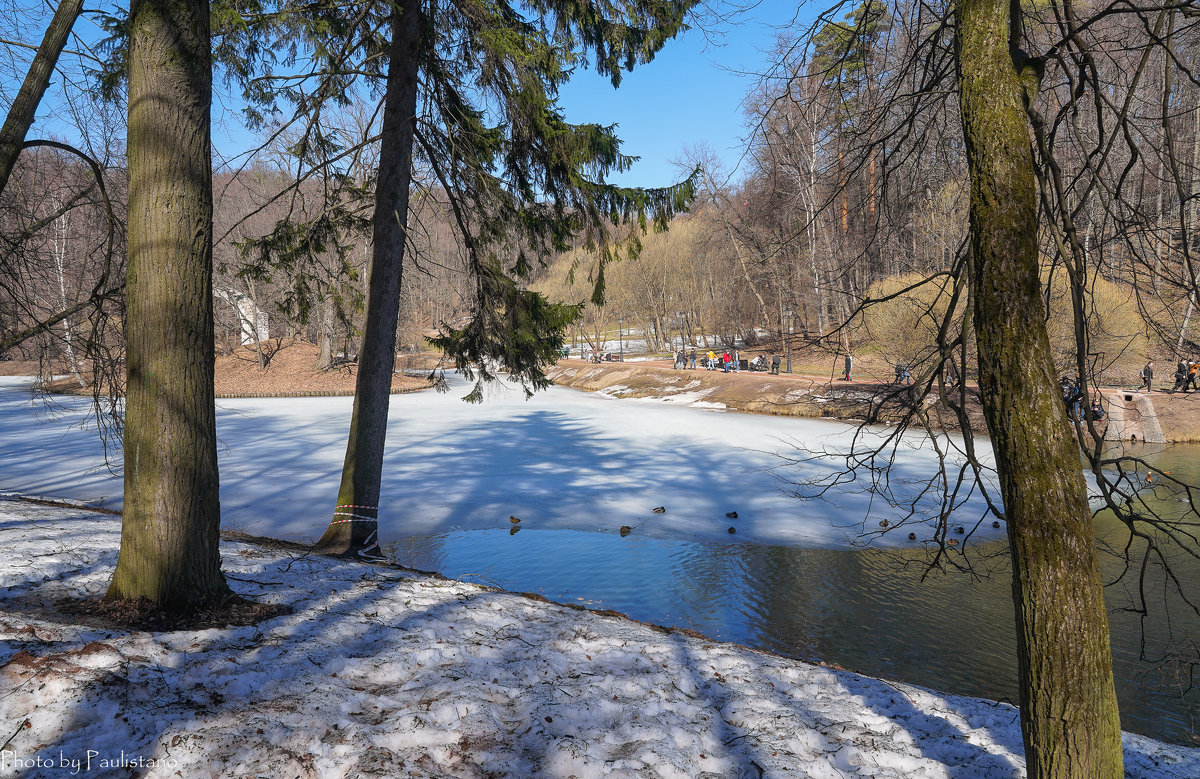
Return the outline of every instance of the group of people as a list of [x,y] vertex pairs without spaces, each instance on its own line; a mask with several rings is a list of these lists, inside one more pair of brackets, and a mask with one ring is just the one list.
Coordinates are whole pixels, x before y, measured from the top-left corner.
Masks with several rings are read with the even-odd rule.
[[[732,370],[736,372],[740,372],[740,355],[736,349],[731,352],[727,350],[718,355],[711,350],[708,351],[706,356],[699,358],[700,366],[707,370],[721,370],[725,372]],[[694,348],[688,352],[681,349],[675,355],[673,368],[678,369],[697,369],[698,354]]]
[[[697,369],[698,365],[707,370],[717,370],[725,372],[740,372],[742,363],[738,349],[727,350],[719,354],[709,349],[706,355],[699,357],[695,349],[687,351],[681,349],[673,355],[674,369]],[[772,354],[769,360],[763,355],[759,355],[747,363],[746,368],[750,371],[767,371],[778,376],[782,358],[777,354]]]
[[735,372],[740,372],[740,352],[735,348],[731,353],[728,349],[719,355],[710,350],[707,352],[705,364],[706,369],[711,370],[720,370],[728,373],[731,369]]
[[[1073,380],[1064,375],[1059,381],[1060,389],[1070,420],[1085,421],[1082,415],[1084,395],[1082,385],[1078,378]],[[1103,408],[1100,391],[1096,389],[1093,394],[1093,398],[1088,409],[1088,418],[1099,421],[1105,419],[1106,413]]]
[[1198,389],[1198,373],[1200,373],[1200,359],[1192,360],[1181,358],[1178,363],[1174,376],[1175,381],[1171,392],[1176,392],[1181,390],[1186,393]]
[[681,349],[674,356],[674,361],[673,368],[678,370],[681,369],[696,369],[697,365],[697,355],[695,350],[693,349],[688,353]]
[[[1171,393],[1182,391],[1188,393],[1200,388],[1200,358],[1194,359],[1180,358],[1173,376],[1174,382]],[[1139,372],[1139,377],[1143,390],[1148,393],[1152,392],[1154,364],[1153,360],[1149,360]]]

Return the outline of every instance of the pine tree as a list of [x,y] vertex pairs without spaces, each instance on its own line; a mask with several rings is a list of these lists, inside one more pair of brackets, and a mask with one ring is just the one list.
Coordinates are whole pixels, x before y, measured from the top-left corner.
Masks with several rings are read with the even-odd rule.
[[809,71],[819,77],[823,87],[834,95],[837,102],[846,103],[841,112],[844,117],[853,116],[856,107],[852,104],[863,90],[869,86],[871,58],[877,56],[877,44],[890,25],[890,12],[886,4],[878,0],[864,0],[840,21],[830,21],[812,36],[813,55]]
[[130,176],[126,320],[127,388],[123,447],[125,485],[121,548],[107,598],[144,600],[164,608],[185,611],[223,601],[230,593],[220,568],[218,479],[215,426],[212,291],[212,176],[210,142],[211,61],[208,0],[135,0],[130,10],[128,64],[129,91],[128,152]]
[[[292,9],[291,23],[269,20],[281,41],[303,39],[321,76],[305,91],[293,84],[272,94],[260,93],[266,105],[288,100],[305,122],[306,134],[297,148],[316,167],[345,150],[321,130],[320,113],[329,101],[345,100],[358,73],[385,84],[379,174],[374,184],[375,210],[367,314],[350,434],[336,509],[317,549],[335,555],[374,550],[398,303],[406,247],[407,205],[413,162],[429,172],[447,201],[474,280],[473,316],[464,328],[441,324],[445,335],[436,342],[477,385],[467,400],[480,400],[483,382],[497,378],[486,363],[494,361],[529,393],[548,384],[543,369],[553,360],[581,306],[553,304],[524,287],[524,280],[551,255],[581,242],[600,250],[593,301],[603,302],[603,265],[625,251],[637,251],[636,230],[624,243],[612,237],[620,224],[661,228],[691,200],[692,180],[656,191],[605,184],[606,177],[631,165],[611,126],[569,124],[557,105],[557,92],[574,68],[589,60],[618,87],[622,72],[647,61],[684,26],[684,17],[696,0],[649,0],[617,3],[535,2],[521,5],[470,0],[426,4],[413,0],[392,5],[384,17],[374,5],[332,10]],[[253,26],[228,25],[231,36],[263,39]],[[282,49],[259,43],[240,48]]]

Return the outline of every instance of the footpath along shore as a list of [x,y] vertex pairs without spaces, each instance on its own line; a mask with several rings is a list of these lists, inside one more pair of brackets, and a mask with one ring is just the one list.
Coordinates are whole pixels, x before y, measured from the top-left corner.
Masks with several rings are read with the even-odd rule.
[[[755,413],[850,420],[870,419],[883,423],[895,421],[907,411],[907,394],[903,385],[866,381],[843,381],[837,377],[781,373],[675,370],[665,361],[586,363],[576,359],[563,359],[547,373],[557,385],[606,394],[618,398],[655,398],[667,401]],[[1200,393],[1145,392],[1111,387],[1101,389],[1104,407],[1109,416],[1105,423],[1107,439],[1155,443],[1200,443]],[[986,433],[977,387],[968,384],[966,409],[973,431]],[[943,429],[958,430],[955,415],[931,397],[925,401],[932,422]]]

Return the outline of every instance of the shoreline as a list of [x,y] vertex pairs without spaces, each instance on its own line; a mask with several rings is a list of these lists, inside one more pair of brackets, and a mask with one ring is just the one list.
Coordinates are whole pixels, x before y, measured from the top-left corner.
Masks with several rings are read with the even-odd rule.
[[[242,580],[246,578],[240,573],[240,569],[235,567],[245,562],[245,559],[238,559],[244,557],[252,559],[258,559],[260,556],[258,552],[247,552],[240,547],[235,548],[242,551],[234,551],[233,554],[237,557],[232,560],[227,564],[229,568],[227,569],[233,569],[236,575],[242,576]],[[454,639],[455,635],[456,634],[448,632],[455,629],[451,627],[446,628],[446,633],[443,633],[436,636],[436,639],[434,639],[434,642],[438,641],[449,642],[450,639]],[[571,613],[575,613],[578,619],[593,619],[582,612],[572,609]],[[227,545],[232,539],[227,535],[222,542],[223,549],[228,549]],[[737,421],[737,426],[739,427],[743,425],[740,421],[734,420],[731,418],[726,418],[727,423],[734,423],[734,421]],[[651,627],[650,630],[654,636],[658,636],[661,640],[661,636],[667,634],[661,634],[656,631]],[[669,640],[674,642],[683,641],[680,637],[671,637]],[[1009,768],[1007,773],[997,774],[998,775],[1012,775],[1014,768]],[[272,575],[264,577],[263,581],[276,579],[273,573]],[[112,521],[114,528],[119,525],[119,520],[115,520],[114,516]],[[696,639],[697,641],[701,641],[704,643],[715,643],[704,639]],[[296,556],[294,555],[286,555],[288,562]],[[71,549],[71,545],[66,544],[60,545],[66,549]],[[286,562],[283,561],[283,557],[279,557],[281,565],[286,565]],[[312,593],[312,598],[317,598],[320,593]],[[528,521],[534,518],[523,514],[521,516],[526,516],[526,520]],[[570,609],[570,605],[564,605],[562,609]],[[46,492],[46,495],[54,495],[54,492]],[[299,647],[296,651],[301,652],[305,650]],[[18,528],[17,523],[13,523],[13,528]],[[683,634],[684,639],[688,639],[688,637],[693,637]],[[863,714],[863,717],[867,717],[872,714],[870,713],[866,714]],[[673,516],[674,512],[672,508],[672,512],[666,516]],[[72,543],[78,543],[78,541],[72,538]],[[713,423],[720,423],[721,420],[717,419]],[[1147,775],[1160,775],[1155,773],[1148,773]],[[228,559],[229,553],[227,550],[226,555]],[[311,589],[312,585],[308,585],[308,589]],[[446,771],[450,771],[448,767],[446,767]],[[648,505],[655,505],[650,503],[645,504]],[[1174,774],[1163,774],[1166,775],[1176,775]],[[629,408],[634,408],[637,406],[632,406]],[[68,553],[67,557],[70,557],[70,553]],[[933,775],[942,775],[936,773]],[[869,763],[865,763],[865,765],[869,765]],[[1185,773],[1182,775],[1190,775]],[[1019,742],[1019,735],[1018,737],[1018,744]],[[562,667],[568,667],[567,665]],[[737,508],[742,508],[741,506]],[[108,543],[111,545],[113,543]],[[546,606],[547,608],[551,606]],[[604,614],[600,616],[605,616]],[[990,706],[995,706],[994,704]],[[547,715],[552,715],[551,713]],[[555,608],[558,609],[558,606]],[[708,426],[706,423],[706,427]],[[670,368],[667,369],[670,370]],[[103,573],[103,571],[100,572]],[[724,649],[721,650],[724,651]],[[724,673],[724,671],[721,672]]]
[[[385,567],[313,557],[225,536],[221,543],[223,563],[238,594],[295,609],[253,626],[170,632],[130,631],[64,621],[52,612],[55,599],[101,595],[117,551],[120,520],[69,507],[38,506],[7,499],[0,502],[14,559],[33,561],[4,574],[0,670],[11,693],[0,700],[0,716],[11,722],[28,721],[8,746],[9,772],[19,759],[26,768],[94,754],[142,760],[151,777],[210,770],[225,776],[272,770],[328,776],[493,776],[552,775],[761,775],[843,776],[847,774],[1010,777],[1025,773],[1019,722],[1013,706],[896,683],[635,622],[613,613],[585,610],[471,584]],[[1200,750],[1124,733],[1126,775],[1178,779],[1200,774]]]
[[[906,386],[796,374],[772,375],[760,372],[725,372],[700,369],[677,370],[660,362],[586,363],[576,359],[562,359],[546,373],[557,385],[619,398],[650,398],[669,402],[748,413],[894,425],[908,410]],[[1177,444],[1200,443],[1200,392],[1187,394],[1158,391],[1149,394],[1131,389],[1105,387],[1100,389],[1107,412],[1105,440]],[[932,396],[926,399],[922,409],[935,429],[954,433],[961,429],[953,411]],[[965,412],[975,434],[988,435],[976,385],[967,385]]]

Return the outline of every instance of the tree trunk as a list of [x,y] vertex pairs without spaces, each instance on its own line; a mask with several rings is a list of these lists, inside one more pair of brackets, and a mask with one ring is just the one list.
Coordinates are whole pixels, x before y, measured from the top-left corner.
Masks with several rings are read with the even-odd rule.
[[848,232],[848,206],[847,179],[845,167],[844,152],[839,148],[838,157],[839,194],[840,204],[840,217],[841,231],[843,238]]
[[32,62],[21,87],[13,101],[3,126],[0,130],[0,191],[4,190],[45,91],[48,86],[58,59],[83,6],[82,0],[63,0],[58,6]]
[[1157,220],[1157,225],[1152,234],[1154,242],[1154,256],[1152,270],[1151,285],[1152,293],[1156,296],[1160,295],[1159,282],[1164,250],[1166,242],[1165,236],[1163,204],[1162,161],[1160,156],[1155,177],[1158,191],[1156,197],[1155,211]]
[[1111,652],[1100,574],[1077,445],[1071,437],[1056,383],[1042,308],[1038,268],[1037,194],[1024,96],[1009,44],[1010,0],[963,0],[955,5],[955,27],[961,111],[970,177],[970,273],[974,292],[981,395],[996,457],[1011,549],[1018,644],[1020,701],[1027,766],[1030,777],[1119,777],[1123,775],[1120,727],[1111,668]]
[[[54,221],[54,234],[51,244],[51,250],[54,260],[58,284],[59,298],[59,309],[64,311],[69,309],[66,286],[66,259],[70,219],[69,214],[63,214]],[[72,374],[80,388],[86,388],[87,384],[83,378],[74,344],[74,331],[69,317],[62,319],[64,346]]]
[[253,341],[259,371],[265,371],[267,367],[267,358],[262,347],[262,335],[261,320],[263,315],[257,303],[257,296],[253,280],[246,279],[246,294],[238,301],[237,308],[244,332],[248,330]]
[[[1200,231],[1200,211],[1194,197],[1188,206],[1189,224],[1182,230],[1183,238],[1184,269],[1188,276],[1188,303],[1177,341],[1176,352],[1182,354],[1184,344],[1196,301],[1196,292],[1198,277],[1195,266],[1196,260],[1192,257],[1191,246],[1195,241],[1195,237]],[[1200,101],[1193,107],[1193,151],[1188,192],[1196,192],[1198,170],[1200,172]]]
[[329,371],[333,368],[332,346],[334,334],[334,325],[335,309],[331,293],[322,302],[317,338],[319,350],[317,368],[322,371]]
[[726,223],[726,230],[737,257],[747,285],[759,304],[761,318],[765,324],[770,318],[767,305],[752,278],[744,253],[743,247],[734,235],[731,228]]
[[358,362],[354,407],[338,499],[331,523],[315,547],[317,552],[341,556],[378,553],[377,521],[391,384],[395,361],[395,342],[407,224],[417,93],[418,49],[420,42],[420,5],[418,0],[400,0],[392,6],[390,49],[373,228],[366,320]]
[[113,599],[144,599],[165,608],[182,611],[224,601],[230,594],[220,567],[218,481],[214,395],[214,335],[212,301],[212,172],[210,152],[211,65],[208,2],[204,0],[135,0],[130,11],[128,142],[129,185],[126,336],[127,342],[127,389],[124,436],[124,511],[119,559],[106,597]]

